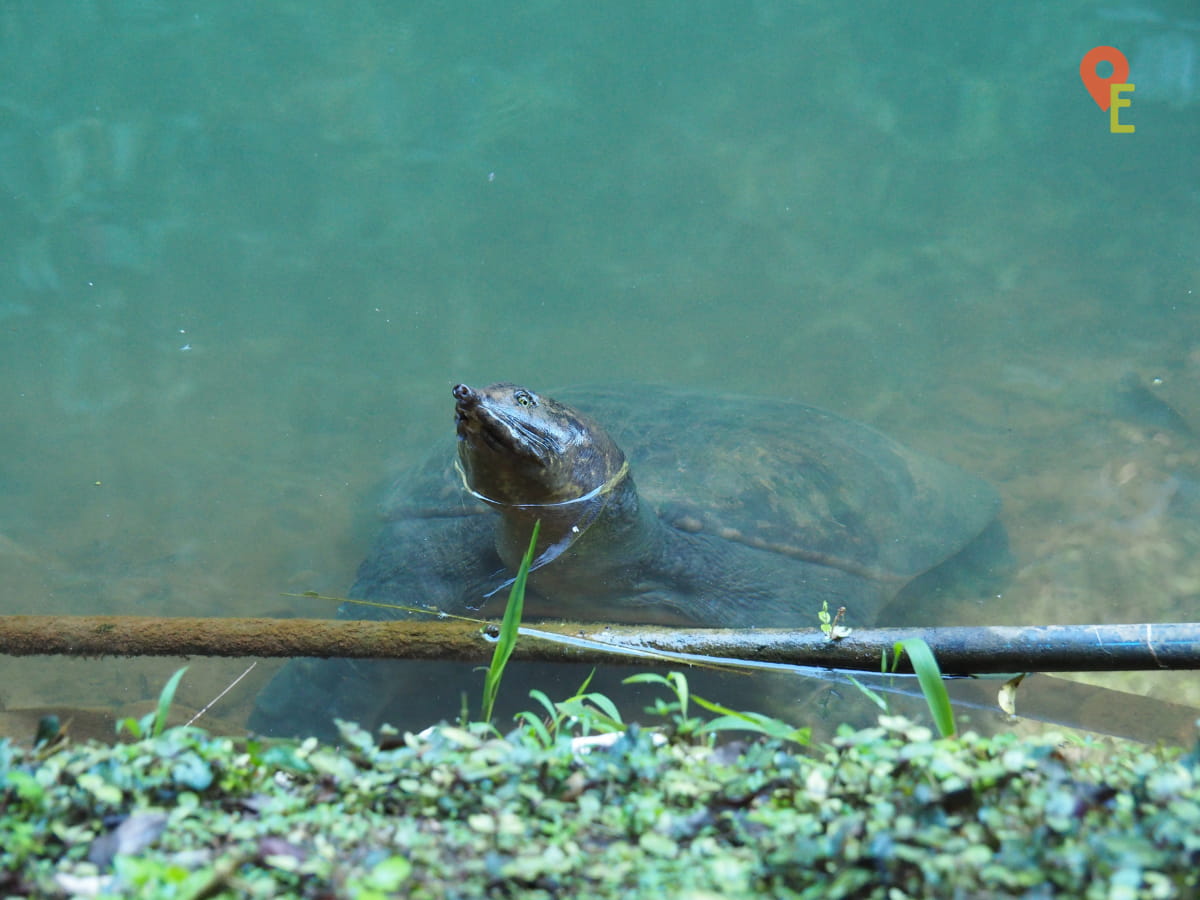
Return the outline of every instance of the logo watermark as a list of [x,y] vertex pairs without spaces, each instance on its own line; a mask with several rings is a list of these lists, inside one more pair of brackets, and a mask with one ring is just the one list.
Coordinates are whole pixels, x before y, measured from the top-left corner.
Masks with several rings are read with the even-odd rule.
[[[1129,75],[1129,64],[1122,51],[1110,46],[1097,46],[1086,53],[1080,64],[1080,76],[1089,93],[1100,108],[1109,113],[1111,133],[1135,133],[1135,126],[1131,124],[1122,124],[1119,119],[1119,110],[1131,106],[1131,100],[1123,98],[1122,94],[1135,92],[1135,85],[1125,82]],[[1112,73],[1106,77],[1097,75],[1097,66],[1104,61],[1112,65]]]

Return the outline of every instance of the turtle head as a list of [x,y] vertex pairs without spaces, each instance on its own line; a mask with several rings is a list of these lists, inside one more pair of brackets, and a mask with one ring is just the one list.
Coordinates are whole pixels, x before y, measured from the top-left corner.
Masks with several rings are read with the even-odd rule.
[[502,508],[568,503],[603,490],[626,470],[624,454],[604,429],[587,417],[561,403],[512,383],[496,383],[479,390],[460,383],[452,389],[455,400],[459,458],[468,487],[483,499]]

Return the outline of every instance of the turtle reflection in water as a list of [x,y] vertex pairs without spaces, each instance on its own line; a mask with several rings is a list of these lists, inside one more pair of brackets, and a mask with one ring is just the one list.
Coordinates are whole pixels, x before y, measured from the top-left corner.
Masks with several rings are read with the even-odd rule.
[[[869,427],[790,400],[702,394],[649,386],[572,392],[572,407],[514,384],[500,383],[481,389],[456,385],[457,461],[443,448],[411,477],[400,482],[385,507],[390,520],[359,572],[350,597],[404,605],[426,604],[448,613],[498,616],[536,520],[543,523],[526,597],[526,616],[585,621],[736,627],[816,627],[822,602],[846,607],[851,624],[871,624],[890,600],[921,575],[925,583],[954,559],[963,568],[986,569],[992,549],[1005,556],[996,494],[985,482],[952,466],[905,448]],[[481,681],[468,664],[306,659],[290,662],[260,695],[250,726],[263,733],[332,733],[332,718],[415,727],[456,714],[462,690],[477,698]],[[346,619],[406,614],[346,603],[338,614]],[[546,690],[562,670],[545,663],[532,679]]]

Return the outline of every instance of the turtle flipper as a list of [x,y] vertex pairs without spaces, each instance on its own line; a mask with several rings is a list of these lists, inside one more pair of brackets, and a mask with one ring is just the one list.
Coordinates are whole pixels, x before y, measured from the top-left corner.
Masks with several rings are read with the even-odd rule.
[[391,696],[377,687],[381,666],[398,666],[397,662],[372,660],[299,658],[290,661],[259,694],[248,724],[252,731],[269,736],[316,736],[324,741],[337,740],[336,719],[365,723],[376,723]]
[[[298,658],[285,665],[259,694],[248,724],[253,731],[272,736],[315,735],[325,740],[337,738],[335,719],[354,721],[372,730],[387,719],[402,727],[421,727],[458,714],[458,706],[448,703],[446,672],[465,689],[478,690],[479,678],[473,677],[471,667],[439,662]],[[429,606],[445,612],[471,615],[482,602],[486,584],[505,573],[487,534],[468,518],[443,519],[411,519],[390,523],[360,570],[349,597],[408,607]],[[342,603],[336,616],[341,619],[386,619],[414,617],[415,613],[373,605]],[[429,704],[431,684],[439,705]]]

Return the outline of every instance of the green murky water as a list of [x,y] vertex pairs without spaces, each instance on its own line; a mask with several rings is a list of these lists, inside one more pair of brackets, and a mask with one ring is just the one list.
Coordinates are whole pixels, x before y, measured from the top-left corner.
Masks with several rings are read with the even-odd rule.
[[[332,611],[283,591],[344,592],[375,531],[374,504],[391,475],[450,434],[450,385],[506,379],[547,387],[577,382],[640,381],[792,397],[852,416],[987,477],[1000,488],[1018,567],[1002,597],[913,616],[1000,622],[1194,620],[1200,591],[1200,255],[1198,23],[1185,2],[956,4],[689,3],[209,3],[13,2],[0,7],[0,612],[246,614]],[[154,695],[173,661],[104,663],[1,659],[7,706],[128,704]],[[1105,43],[1130,55],[1134,135],[1114,134],[1078,78],[1082,54]],[[192,667],[197,707],[243,666],[205,660]],[[1193,678],[1144,676],[1123,684],[1165,695],[1200,694]],[[257,672],[229,700],[232,719],[266,675]],[[1120,390],[1132,372],[1145,390]]]

